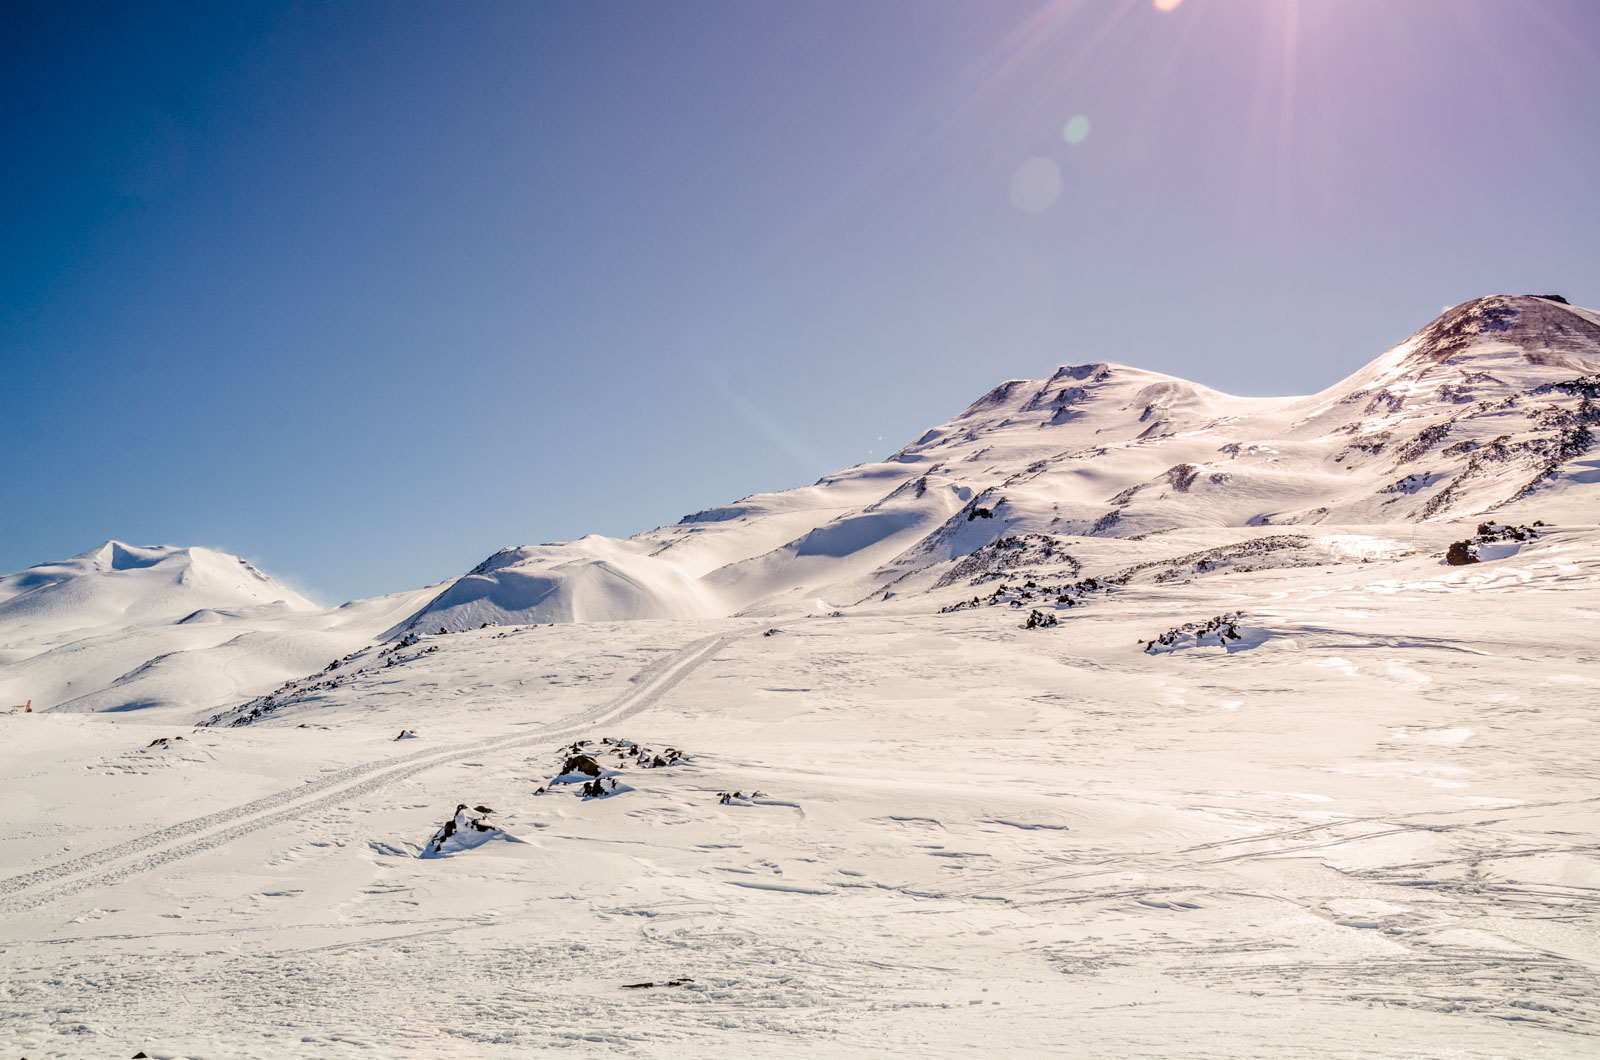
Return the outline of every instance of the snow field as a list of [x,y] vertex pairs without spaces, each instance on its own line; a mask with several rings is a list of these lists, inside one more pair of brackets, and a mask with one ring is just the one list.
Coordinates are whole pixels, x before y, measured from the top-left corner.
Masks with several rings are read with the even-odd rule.
[[[8,720],[4,767],[24,796],[7,804],[0,901],[6,936],[0,1032],[35,1057],[138,1051],[177,1056],[532,1055],[599,1048],[639,1056],[963,1055],[1000,1047],[1037,1055],[1172,1056],[1178,1030],[1187,1056],[1590,1056],[1597,1010],[1595,747],[1586,712],[1600,673],[1574,619],[1600,611],[1593,530],[1568,529],[1546,545],[1472,568],[1444,568],[1431,555],[1204,576],[1141,585],[1065,612],[1054,629],[1024,631],[1009,606],[938,615],[925,597],[842,618],[787,616],[779,622],[645,622],[481,630],[427,639],[441,650],[240,729],[48,714]],[[558,788],[536,796],[572,739],[607,737],[684,749],[679,765],[621,772],[632,790],[590,801]],[[1250,650],[1146,656],[1136,643],[1178,620],[1241,609],[1271,633]],[[517,838],[430,861],[415,856],[458,802],[494,807],[493,822]],[[723,806],[719,791],[764,794]]]

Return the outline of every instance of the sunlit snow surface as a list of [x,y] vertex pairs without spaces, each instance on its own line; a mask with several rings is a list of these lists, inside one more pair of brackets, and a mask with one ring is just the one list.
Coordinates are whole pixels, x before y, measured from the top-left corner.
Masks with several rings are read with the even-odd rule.
[[[1537,297],[1489,297],[1457,308],[1326,392],[1301,399],[1235,398],[1137,368],[1091,363],[1004,385],[884,461],[699,513],[636,537],[508,548],[449,583],[321,611],[225,553],[117,544],[0,578],[0,706],[34,699],[35,712],[0,716],[0,1042],[18,1056],[291,1057],[614,1055],[649,1057],[1592,1057],[1600,1054],[1600,668],[1593,631],[1600,614],[1599,314]],[[1447,567],[1446,548],[1470,538],[1481,562]]]
[[[0,1035],[19,1056],[527,1056],[572,1049],[642,1056],[972,1055],[975,1051],[1095,1057],[1594,1056],[1600,1049],[1600,878],[1593,621],[1600,616],[1600,532],[1563,526],[1511,557],[1457,569],[1440,565],[1441,527],[1416,555],[1348,546],[1344,562],[1146,583],[1061,612],[1060,626],[1026,632],[1009,606],[936,614],[925,597],[847,615],[492,628],[421,639],[415,656],[246,726],[194,729],[180,712],[3,716]],[[631,790],[588,800],[552,780],[573,740],[607,738],[682,749],[682,760],[653,770],[606,759]],[[1240,610],[1265,637],[1252,649],[1146,655],[1137,645],[1172,622]],[[416,856],[457,804],[485,804],[517,843],[492,842],[436,860]]]

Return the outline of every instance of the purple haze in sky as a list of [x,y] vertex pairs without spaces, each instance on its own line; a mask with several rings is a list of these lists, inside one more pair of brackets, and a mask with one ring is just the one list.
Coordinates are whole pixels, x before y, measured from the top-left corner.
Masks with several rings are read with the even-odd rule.
[[1583,305],[1600,303],[1600,5],[1587,0],[1271,0],[537,2],[6,6],[0,17],[0,102],[7,162],[0,170],[0,392],[5,400],[0,570],[67,556],[105,539],[211,545],[245,555],[328,601],[401,589],[459,573],[499,546],[597,533],[626,535],[753,491],[785,488],[893,450],[1006,377],[1044,377],[1059,363],[1118,360],[1250,395],[1318,390],[1403,338],[1447,305],[1492,292],[1558,292]]

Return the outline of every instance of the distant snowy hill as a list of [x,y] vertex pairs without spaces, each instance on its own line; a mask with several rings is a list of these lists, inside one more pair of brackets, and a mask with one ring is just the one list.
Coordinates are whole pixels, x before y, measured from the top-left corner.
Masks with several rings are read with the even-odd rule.
[[482,624],[685,617],[854,604],[884,592],[930,587],[952,563],[998,541],[1022,535],[1124,538],[1196,528],[1391,524],[1509,512],[1533,497],[1545,518],[1592,505],[1587,486],[1600,477],[1600,460],[1586,459],[1600,415],[1600,314],[1541,296],[1491,296],[1458,306],[1349,377],[1309,398],[1240,398],[1163,374],[1107,363],[1063,367],[1046,380],[1010,380],[880,463],[859,465],[800,489],[749,497],[623,541],[592,537],[566,544],[503,550],[454,583],[400,628],[426,631],[474,629]]
[[0,578],[0,624],[7,632],[9,641],[35,634],[61,635],[88,629],[112,629],[184,618],[201,609],[240,609],[274,605],[291,610],[313,610],[316,606],[239,558],[205,548],[139,547],[111,540],[65,561],[39,565]]
[[426,589],[325,611],[237,557],[205,548],[141,547],[110,541],[66,561],[34,566],[0,579],[0,706],[31,701],[37,710],[100,711],[173,704],[199,710],[218,702],[249,695],[289,675],[297,675],[363,643],[434,593]]

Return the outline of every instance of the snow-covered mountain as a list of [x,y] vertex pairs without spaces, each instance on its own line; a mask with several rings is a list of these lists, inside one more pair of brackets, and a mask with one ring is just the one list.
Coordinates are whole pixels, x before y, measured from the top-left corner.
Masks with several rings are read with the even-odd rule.
[[31,702],[36,710],[103,711],[158,705],[201,709],[226,700],[252,695],[286,677],[298,675],[366,642],[437,590],[419,590],[324,610],[236,556],[200,547],[134,546],[110,540],[66,561],[39,565],[0,578],[0,700],[6,704]]
[[312,611],[316,606],[289,588],[277,583],[242,559],[206,548],[138,547],[111,540],[62,562],[42,564],[0,578],[0,621],[6,630],[8,647],[16,640],[110,630],[187,618],[202,610],[240,610],[274,605],[286,610]]
[[455,582],[400,628],[463,630],[483,624],[714,616],[808,604],[836,606],[934,585],[951,563],[995,542],[1021,535],[1130,538],[1194,528],[1388,524],[1517,512],[1519,503],[1537,496],[1539,513],[1558,516],[1591,503],[1587,487],[1600,476],[1600,461],[1586,459],[1600,415],[1600,315],[1552,296],[1491,296],[1458,306],[1347,378],[1308,398],[1241,398],[1167,375],[1105,362],[1063,367],[1045,380],[1009,380],[881,462],[856,466],[803,488],[751,497],[621,541],[590,536],[573,543],[503,550]]
[[324,611],[235,557],[205,549],[138,548],[111,541],[74,558],[0,578],[0,698],[61,710],[116,710],[181,703],[199,711],[241,701],[369,643],[413,632],[459,631],[494,624],[707,618],[835,609],[953,585],[958,563],[975,570],[1002,548],[1007,566],[1049,557],[1076,570],[1104,539],[1140,541],[1188,530],[1237,527],[1239,539],[1284,541],[1282,527],[1369,526],[1478,518],[1584,517],[1600,462],[1588,457],[1600,411],[1600,315],[1553,297],[1491,296],[1458,306],[1347,378],[1308,398],[1238,398],[1175,377],[1110,363],[1064,366],[1043,380],[1009,380],[881,462],[854,466],[803,488],[752,496],[622,541],[593,535],[573,542],[503,549],[451,582]]
[[1099,363],[1005,384],[883,462],[851,468],[804,488],[750,497],[633,538],[506,549],[451,583],[321,611],[219,552],[107,546],[0,580],[0,691],[46,710],[0,716],[1,1039],[26,1056],[553,1055],[577,1045],[629,1056],[1044,1056],[1257,1058],[1595,1056],[1600,1034],[1600,845],[1593,708],[1600,666],[1585,631],[1600,609],[1600,530],[1594,516],[1597,315],[1551,299],[1498,297],[1462,305],[1347,379],[1309,398],[1235,398],[1167,376]]

